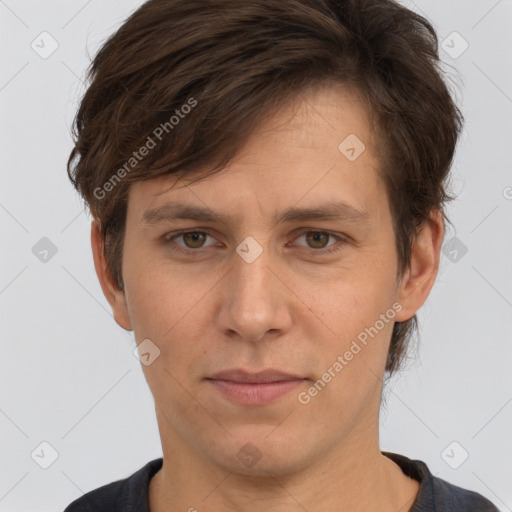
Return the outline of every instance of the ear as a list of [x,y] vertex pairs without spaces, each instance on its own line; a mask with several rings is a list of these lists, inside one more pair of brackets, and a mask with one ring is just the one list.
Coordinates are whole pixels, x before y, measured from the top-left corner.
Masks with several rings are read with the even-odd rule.
[[438,272],[440,260],[440,252],[444,235],[444,226],[441,212],[437,210],[432,210],[429,220],[424,222],[412,247],[411,265],[404,275],[399,286],[398,302],[402,305],[402,310],[396,314],[396,321],[405,321],[411,318],[425,302],[433,286]]
[[103,292],[113,311],[114,318],[118,325],[127,330],[133,330],[128,310],[124,293],[116,284],[112,273],[107,263],[104,251],[104,242],[99,223],[97,219],[94,219],[91,224],[91,243],[95,269]]

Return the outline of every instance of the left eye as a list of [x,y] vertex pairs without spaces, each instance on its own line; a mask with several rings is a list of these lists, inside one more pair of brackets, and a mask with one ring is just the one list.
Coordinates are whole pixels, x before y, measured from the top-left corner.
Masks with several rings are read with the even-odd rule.
[[331,246],[326,244],[329,239],[335,236],[327,232],[319,231],[307,231],[300,235],[297,239],[301,238],[301,237],[305,236],[307,244],[313,244],[312,248],[317,249],[323,249]]

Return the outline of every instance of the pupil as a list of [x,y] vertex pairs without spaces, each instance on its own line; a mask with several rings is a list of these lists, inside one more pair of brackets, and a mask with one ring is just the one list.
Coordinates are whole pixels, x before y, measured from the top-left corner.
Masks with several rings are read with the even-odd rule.
[[[201,239],[205,236],[199,233],[187,233],[186,236],[193,238],[193,243],[198,241],[200,242],[199,245],[200,246],[202,241]],[[193,245],[193,247],[197,247],[197,245]]]
[[[312,237],[314,243],[319,241],[318,238],[319,237],[324,237],[324,239],[327,235],[324,233],[318,232],[314,232],[313,234],[308,236],[308,241],[312,241],[311,240]],[[323,247],[325,244],[321,246]]]

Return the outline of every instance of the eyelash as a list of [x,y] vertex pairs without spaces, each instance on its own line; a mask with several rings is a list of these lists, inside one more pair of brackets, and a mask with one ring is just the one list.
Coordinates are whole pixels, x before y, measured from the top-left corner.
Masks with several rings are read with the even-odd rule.
[[[200,230],[187,230],[168,234],[164,236],[165,241],[173,251],[183,254],[189,254],[198,251],[203,248],[193,249],[186,249],[176,244],[170,244],[173,240],[185,234],[189,233],[204,234],[213,237],[209,232]],[[334,238],[337,238],[339,242],[343,245],[349,241],[346,238],[327,231],[307,229],[299,233],[296,238],[308,233],[317,233],[326,234]],[[315,250],[316,249],[311,249],[315,254],[322,255],[332,254],[337,252],[341,249],[340,245],[336,244],[333,246],[329,246],[326,248]]]

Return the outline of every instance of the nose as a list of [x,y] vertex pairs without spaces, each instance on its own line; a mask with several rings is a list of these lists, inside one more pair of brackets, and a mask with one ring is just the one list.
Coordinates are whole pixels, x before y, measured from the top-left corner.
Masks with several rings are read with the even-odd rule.
[[222,291],[222,299],[218,316],[218,326],[224,335],[229,337],[252,342],[258,342],[270,337],[277,337],[289,330],[293,322],[293,313],[294,295],[286,284],[286,278],[277,260],[272,258],[268,249],[264,249],[260,255],[252,262],[235,252],[233,259],[233,267],[223,280]]

